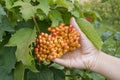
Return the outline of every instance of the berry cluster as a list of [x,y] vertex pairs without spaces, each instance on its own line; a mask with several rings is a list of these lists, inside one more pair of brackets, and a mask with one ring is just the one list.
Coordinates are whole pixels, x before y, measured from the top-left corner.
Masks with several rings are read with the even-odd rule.
[[36,56],[37,59],[41,61],[50,61],[56,58],[59,58],[63,56],[66,52],[75,50],[75,49],[80,47],[81,45],[79,44],[80,34],[76,31],[72,25],[67,26],[64,24],[62,24],[56,27],[52,27],[48,28],[48,30],[50,33],[51,34],[43,33],[43,32],[38,35],[36,39],[36,47],[34,48],[34,52]]

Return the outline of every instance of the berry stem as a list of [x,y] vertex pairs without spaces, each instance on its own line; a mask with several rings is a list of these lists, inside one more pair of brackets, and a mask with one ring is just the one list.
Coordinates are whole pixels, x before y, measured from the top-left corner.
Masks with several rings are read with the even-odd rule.
[[40,32],[40,30],[36,20],[34,16],[33,15],[33,19],[37,32],[41,33]]

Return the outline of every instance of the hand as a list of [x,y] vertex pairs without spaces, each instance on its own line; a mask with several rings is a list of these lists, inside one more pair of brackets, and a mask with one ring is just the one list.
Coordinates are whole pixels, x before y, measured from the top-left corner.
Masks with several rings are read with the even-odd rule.
[[61,58],[57,58],[53,60],[54,62],[67,67],[72,68],[85,69],[89,69],[93,67],[96,60],[99,52],[89,40],[83,32],[81,31],[74,18],[71,18],[70,22],[71,26],[72,24],[74,28],[80,33],[80,37],[81,39],[80,40],[81,48],[76,49],[75,51],[69,52],[62,56],[64,57]]

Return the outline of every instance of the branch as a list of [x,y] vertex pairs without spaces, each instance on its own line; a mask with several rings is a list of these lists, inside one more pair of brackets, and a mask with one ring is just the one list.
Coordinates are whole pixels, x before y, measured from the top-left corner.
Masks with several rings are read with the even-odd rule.
[[33,19],[37,32],[41,33],[40,32],[40,30],[36,20],[34,16]]

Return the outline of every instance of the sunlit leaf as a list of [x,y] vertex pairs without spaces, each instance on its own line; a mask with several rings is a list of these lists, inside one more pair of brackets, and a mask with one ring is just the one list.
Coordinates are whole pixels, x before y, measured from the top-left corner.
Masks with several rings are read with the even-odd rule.
[[22,17],[27,21],[29,19],[30,19],[35,15],[37,8],[36,6],[32,6],[29,2],[18,1],[14,3],[13,7],[21,6],[20,7],[20,12],[22,13]]
[[50,10],[50,6],[48,2],[48,0],[39,0],[40,3],[37,7],[41,9],[47,16]]
[[53,27],[56,26],[62,22],[63,22],[63,20],[60,12],[56,10],[54,10],[50,12],[49,17],[51,19],[52,23],[51,27],[52,25]]
[[34,41],[36,37],[36,31],[34,28],[33,30],[29,28],[23,28],[19,30],[13,35],[12,36],[7,45],[8,46],[17,46],[16,55],[18,63],[20,61],[22,61],[22,63],[32,70],[35,71],[36,71],[35,66],[33,62],[33,60],[34,60],[32,55],[30,55],[31,48],[30,50],[29,46],[33,41],[34,43]]
[[94,28],[93,25],[84,19],[82,18],[78,18],[76,19],[79,26],[81,30],[85,33],[88,38],[89,40],[90,38],[90,40],[97,49],[101,49],[103,43],[100,37],[97,32]]
[[59,6],[57,7],[61,7],[61,6],[68,9],[68,11],[71,11],[72,10],[74,6],[73,5],[70,1],[66,0],[55,0],[55,3]]

